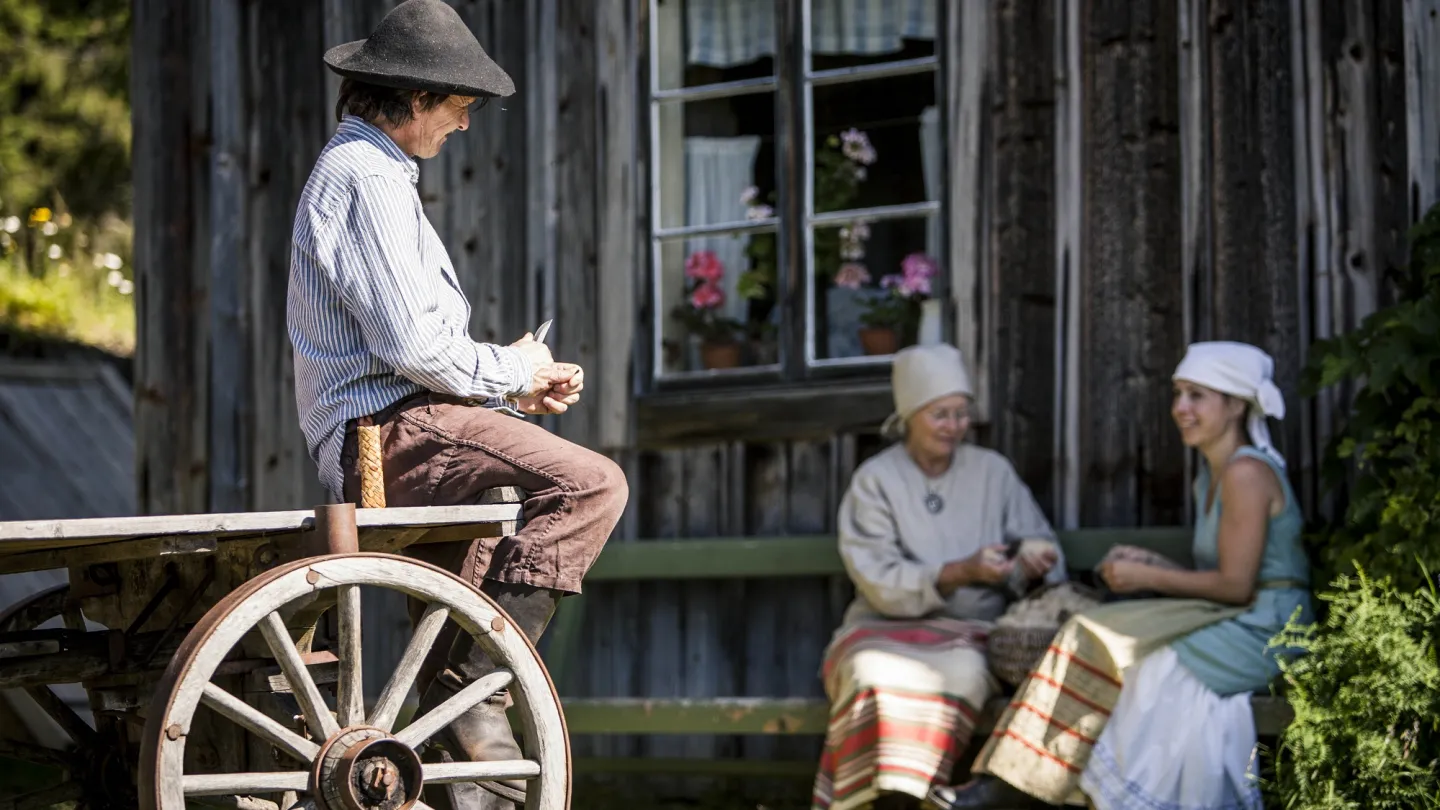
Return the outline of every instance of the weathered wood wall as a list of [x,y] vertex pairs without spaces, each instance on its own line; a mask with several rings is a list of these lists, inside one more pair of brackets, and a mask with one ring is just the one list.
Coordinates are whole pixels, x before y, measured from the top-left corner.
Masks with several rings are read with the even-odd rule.
[[[1440,194],[1436,2],[1367,3],[1356,0],[1100,0],[1041,3],[1001,0],[979,13],[953,16],[947,58],[983,30],[983,83],[955,81],[955,109],[973,116],[951,141],[976,144],[979,229],[963,243],[978,259],[957,302],[973,301],[987,385],[983,440],[1008,454],[1059,526],[1175,523],[1186,519],[1191,465],[1169,420],[1169,375],[1189,340],[1251,340],[1273,353],[1292,411],[1278,437],[1308,504],[1317,505],[1316,455],[1334,426],[1343,392],[1302,403],[1294,388],[1309,342],[1349,328],[1386,299],[1384,273],[1404,258],[1403,229]],[[271,0],[136,0],[136,220],[141,318],[136,417],[142,511],[308,507],[321,497],[295,421],[284,302],[290,222],[299,188],[332,128],[336,82],[319,61],[325,47],[365,35],[394,0],[336,0],[300,7]],[[639,0],[456,0],[455,6],[516,80],[519,93],[480,112],[440,158],[422,164],[422,194],[473,304],[475,337],[505,341],[553,316],[556,354],[587,365],[590,404],[546,424],[565,435],[615,454],[631,474],[632,508],[613,540],[828,531],[851,469],[877,446],[868,435],[633,449],[631,368],[640,318],[634,295],[644,277],[644,99],[638,93],[646,20]],[[845,582],[821,581],[592,587],[574,693],[582,695],[819,695],[818,658],[850,593]],[[601,738],[575,741],[577,754],[813,759],[816,740]]]

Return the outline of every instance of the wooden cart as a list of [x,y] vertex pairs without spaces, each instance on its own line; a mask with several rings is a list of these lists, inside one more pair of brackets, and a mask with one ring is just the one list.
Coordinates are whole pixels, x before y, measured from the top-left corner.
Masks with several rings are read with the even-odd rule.
[[[66,568],[70,583],[30,597],[0,613],[0,688],[24,690],[74,741],[66,751],[0,741],[5,756],[64,768],[65,784],[0,803],[0,810],[45,807],[68,800],[84,808],[171,810],[200,806],[285,810],[393,810],[424,807],[422,786],[463,781],[526,780],[525,808],[568,808],[570,788],[568,740],[556,692],[534,646],[491,600],[453,574],[396,553],[409,545],[508,534],[520,519],[519,492],[498,490],[476,506],[356,509],[351,503],[300,511],[0,523],[0,573]],[[396,590],[426,606],[400,663],[371,706],[365,706],[361,658],[361,588]],[[425,715],[399,722],[421,663],[449,618],[472,635],[501,667]],[[481,763],[440,761],[432,737],[465,710],[508,685],[514,700],[525,760]],[[95,719],[93,728],[50,689],[58,683],[82,683]]]

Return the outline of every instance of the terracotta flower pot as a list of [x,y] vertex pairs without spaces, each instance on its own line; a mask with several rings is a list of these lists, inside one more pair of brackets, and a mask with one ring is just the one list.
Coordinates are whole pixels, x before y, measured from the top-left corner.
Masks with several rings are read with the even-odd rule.
[[701,360],[706,369],[722,369],[739,367],[741,360],[741,345],[737,342],[727,342],[723,343],[703,342],[700,348]]
[[861,327],[857,333],[862,347],[866,355],[872,356],[893,354],[899,349],[899,334],[891,327]]

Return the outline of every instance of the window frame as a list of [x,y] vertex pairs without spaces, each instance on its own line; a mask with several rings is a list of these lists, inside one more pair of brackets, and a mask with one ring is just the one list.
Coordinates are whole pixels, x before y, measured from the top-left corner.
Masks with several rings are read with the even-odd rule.
[[[639,0],[645,4],[640,66],[642,164],[645,178],[642,206],[642,321],[636,342],[636,395],[653,406],[640,410],[659,416],[667,402],[696,404],[706,393],[777,398],[793,406],[804,399],[793,390],[816,386],[815,397],[832,397],[845,390],[845,382],[872,399],[889,397],[890,356],[815,358],[817,291],[813,263],[814,227],[858,220],[925,218],[937,224],[940,273],[930,297],[939,301],[941,340],[956,342],[950,236],[951,196],[949,70],[950,3],[936,0],[934,55],[838,69],[814,70],[811,57],[811,0],[775,0],[775,71],[771,76],[668,89],[659,87],[658,6],[667,0]],[[923,202],[814,214],[814,93],[816,87],[923,73],[933,73],[940,145],[937,170],[940,182],[931,199]],[[664,325],[670,302],[663,300],[662,245],[697,236],[766,232],[773,229],[777,243],[776,308],[781,312],[774,365],[664,373],[662,366]],[[659,167],[662,109],[667,105],[734,96],[743,93],[774,93],[776,202],[774,216],[761,220],[698,226],[658,227],[657,203],[664,180]]]

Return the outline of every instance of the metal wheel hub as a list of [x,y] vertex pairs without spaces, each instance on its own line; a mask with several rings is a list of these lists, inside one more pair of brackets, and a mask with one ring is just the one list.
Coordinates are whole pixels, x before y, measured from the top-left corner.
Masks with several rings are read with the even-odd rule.
[[420,796],[423,785],[423,766],[415,751],[379,728],[356,726],[343,729],[324,745],[316,762],[314,777],[315,793],[319,810],[405,810],[413,806]]

